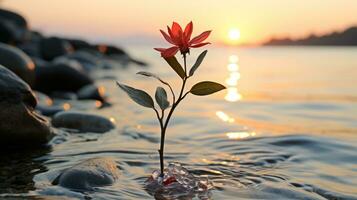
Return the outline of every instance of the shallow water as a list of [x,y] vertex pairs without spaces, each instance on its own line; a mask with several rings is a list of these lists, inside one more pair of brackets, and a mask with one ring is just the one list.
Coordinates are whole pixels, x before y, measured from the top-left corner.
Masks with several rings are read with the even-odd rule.
[[[223,83],[229,88],[225,91],[208,97],[189,96],[176,112],[168,132],[165,153],[167,162],[179,162],[197,176],[208,177],[216,187],[211,193],[211,199],[357,199],[357,52],[357,48],[298,48],[256,48],[240,49],[211,47],[204,63],[199,69],[195,79],[190,82],[208,79]],[[63,132],[53,143],[52,148],[31,152],[3,153],[0,158],[0,189],[1,197],[26,197],[33,198],[53,195],[80,198],[107,199],[153,199],[144,189],[144,182],[151,173],[159,167],[157,151],[159,144],[159,130],[152,111],[138,106],[130,101],[127,96],[116,88],[113,79],[103,78],[114,75],[119,81],[153,92],[158,82],[134,74],[138,71],[143,70],[155,72],[174,85],[178,84],[178,76],[172,72],[151,48],[132,48],[132,54],[151,63],[151,67],[146,69],[134,67],[124,70],[113,70],[99,71],[95,73],[99,83],[107,88],[113,106],[99,110],[92,108],[87,110],[115,119],[118,128],[105,134],[70,134]],[[121,180],[114,185],[97,189],[93,192],[77,193],[51,184],[52,180],[63,170],[83,160],[99,156],[110,156],[114,158],[122,172]],[[191,56],[192,61],[197,54]]]

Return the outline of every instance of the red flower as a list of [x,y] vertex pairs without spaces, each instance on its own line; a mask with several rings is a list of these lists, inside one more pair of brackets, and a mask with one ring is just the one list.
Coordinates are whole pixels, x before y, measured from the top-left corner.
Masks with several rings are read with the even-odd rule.
[[173,45],[175,45],[169,48],[153,48],[156,50],[160,52],[161,52],[161,56],[166,58],[174,56],[178,51],[179,49],[182,55],[183,54],[189,53],[189,49],[192,48],[196,48],[201,47],[205,45],[210,44],[209,42],[202,42],[210,35],[211,31],[206,31],[197,36],[192,39],[191,38],[192,33],[193,29],[193,23],[191,22],[187,24],[184,31],[183,31],[181,27],[178,23],[174,22],[173,23],[171,29],[167,25],[168,33],[168,34],[161,30],[160,31],[166,40],[167,41]]

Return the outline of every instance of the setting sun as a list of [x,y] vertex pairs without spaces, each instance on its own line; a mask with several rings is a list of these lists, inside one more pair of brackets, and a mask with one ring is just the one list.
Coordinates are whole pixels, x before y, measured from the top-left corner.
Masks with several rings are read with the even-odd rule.
[[241,35],[240,32],[240,30],[235,28],[234,29],[230,29],[228,33],[228,36],[230,40],[235,41],[239,40]]

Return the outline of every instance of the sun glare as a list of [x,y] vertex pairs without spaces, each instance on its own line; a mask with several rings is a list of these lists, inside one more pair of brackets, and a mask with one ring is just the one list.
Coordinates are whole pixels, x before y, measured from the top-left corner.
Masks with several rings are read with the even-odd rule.
[[235,28],[231,29],[230,29],[228,33],[228,36],[230,40],[235,41],[239,40],[241,35],[239,29]]

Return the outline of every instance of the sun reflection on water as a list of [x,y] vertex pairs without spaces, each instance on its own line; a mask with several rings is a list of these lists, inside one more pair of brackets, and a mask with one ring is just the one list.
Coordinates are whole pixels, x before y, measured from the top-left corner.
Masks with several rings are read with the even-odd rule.
[[226,133],[226,136],[230,139],[242,139],[255,136],[257,134],[254,132],[247,132],[244,131],[240,132],[230,132]]
[[226,122],[231,123],[235,122],[235,119],[231,117],[222,111],[217,111],[216,113],[217,117],[221,119],[222,121]]
[[234,102],[238,101],[242,99],[242,95],[239,92],[237,87],[239,79],[240,79],[241,75],[239,71],[239,64],[238,66],[239,57],[236,55],[231,55],[229,58],[229,63],[227,66],[227,68],[229,72],[229,76],[226,80],[227,88],[227,93],[224,99],[230,102]]

